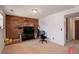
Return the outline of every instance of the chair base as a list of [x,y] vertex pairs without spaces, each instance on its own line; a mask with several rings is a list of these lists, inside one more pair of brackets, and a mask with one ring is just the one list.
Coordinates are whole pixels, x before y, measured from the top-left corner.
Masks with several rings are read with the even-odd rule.
[[42,43],[45,42],[47,43],[47,40],[43,40],[45,39],[41,40]]

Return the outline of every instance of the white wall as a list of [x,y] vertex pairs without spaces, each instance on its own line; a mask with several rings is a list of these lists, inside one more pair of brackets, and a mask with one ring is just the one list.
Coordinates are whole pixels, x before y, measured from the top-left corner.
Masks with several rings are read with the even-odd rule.
[[[3,19],[1,17],[0,20],[3,20],[3,23],[0,24],[1,26],[3,26],[2,29],[0,29],[0,53],[2,53],[4,47],[4,39],[5,39],[5,29],[4,28],[6,27],[4,26],[5,25],[5,15],[0,7],[0,12],[3,15]],[[2,21],[1,22],[2,22]]]
[[[43,18],[40,18],[39,20],[39,24],[41,29],[46,31],[47,35],[47,36],[51,41],[63,46],[66,42],[66,29],[65,28],[66,24],[65,26],[66,22],[65,17],[64,16],[69,14],[79,12],[79,7],[77,7],[75,8],[61,12],[49,15]],[[62,27],[62,32],[61,30]],[[54,36],[54,40],[53,38]]]

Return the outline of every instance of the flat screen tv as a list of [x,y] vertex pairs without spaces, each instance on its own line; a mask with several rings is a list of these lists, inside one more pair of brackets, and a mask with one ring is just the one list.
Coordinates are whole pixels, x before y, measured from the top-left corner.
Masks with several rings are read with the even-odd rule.
[[26,33],[34,33],[34,27],[26,26],[23,27],[23,32]]

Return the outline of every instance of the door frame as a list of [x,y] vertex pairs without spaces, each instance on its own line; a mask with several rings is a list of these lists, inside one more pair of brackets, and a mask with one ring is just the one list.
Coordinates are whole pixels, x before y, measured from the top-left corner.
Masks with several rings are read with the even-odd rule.
[[[64,25],[65,45],[66,43],[74,39],[70,39],[70,34],[71,32],[69,32],[70,31],[70,29],[68,29],[68,33],[67,33],[67,27],[66,26],[67,26],[67,23],[66,22],[67,22],[67,20],[69,20],[68,23],[69,23],[70,19],[67,19],[67,17],[64,17],[65,18],[65,21],[64,24],[65,26]],[[75,40],[75,27],[74,28],[72,31],[74,31],[73,33],[73,36]],[[68,26],[70,28],[70,24]],[[74,19],[75,20],[74,17],[72,19]],[[74,24],[75,24],[75,21],[74,21]],[[71,18],[71,17],[70,17]],[[75,25],[74,25],[75,26]],[[68,35],[68,36],[67,36]],[[67,40],[68,39],[68,40]]]

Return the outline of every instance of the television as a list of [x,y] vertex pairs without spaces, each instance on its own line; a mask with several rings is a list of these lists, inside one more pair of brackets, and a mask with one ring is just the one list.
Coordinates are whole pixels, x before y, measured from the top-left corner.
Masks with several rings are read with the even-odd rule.
[[34,33],[34,27],[28,26],[24,26],[23,28],[23,32],[26,33]]

